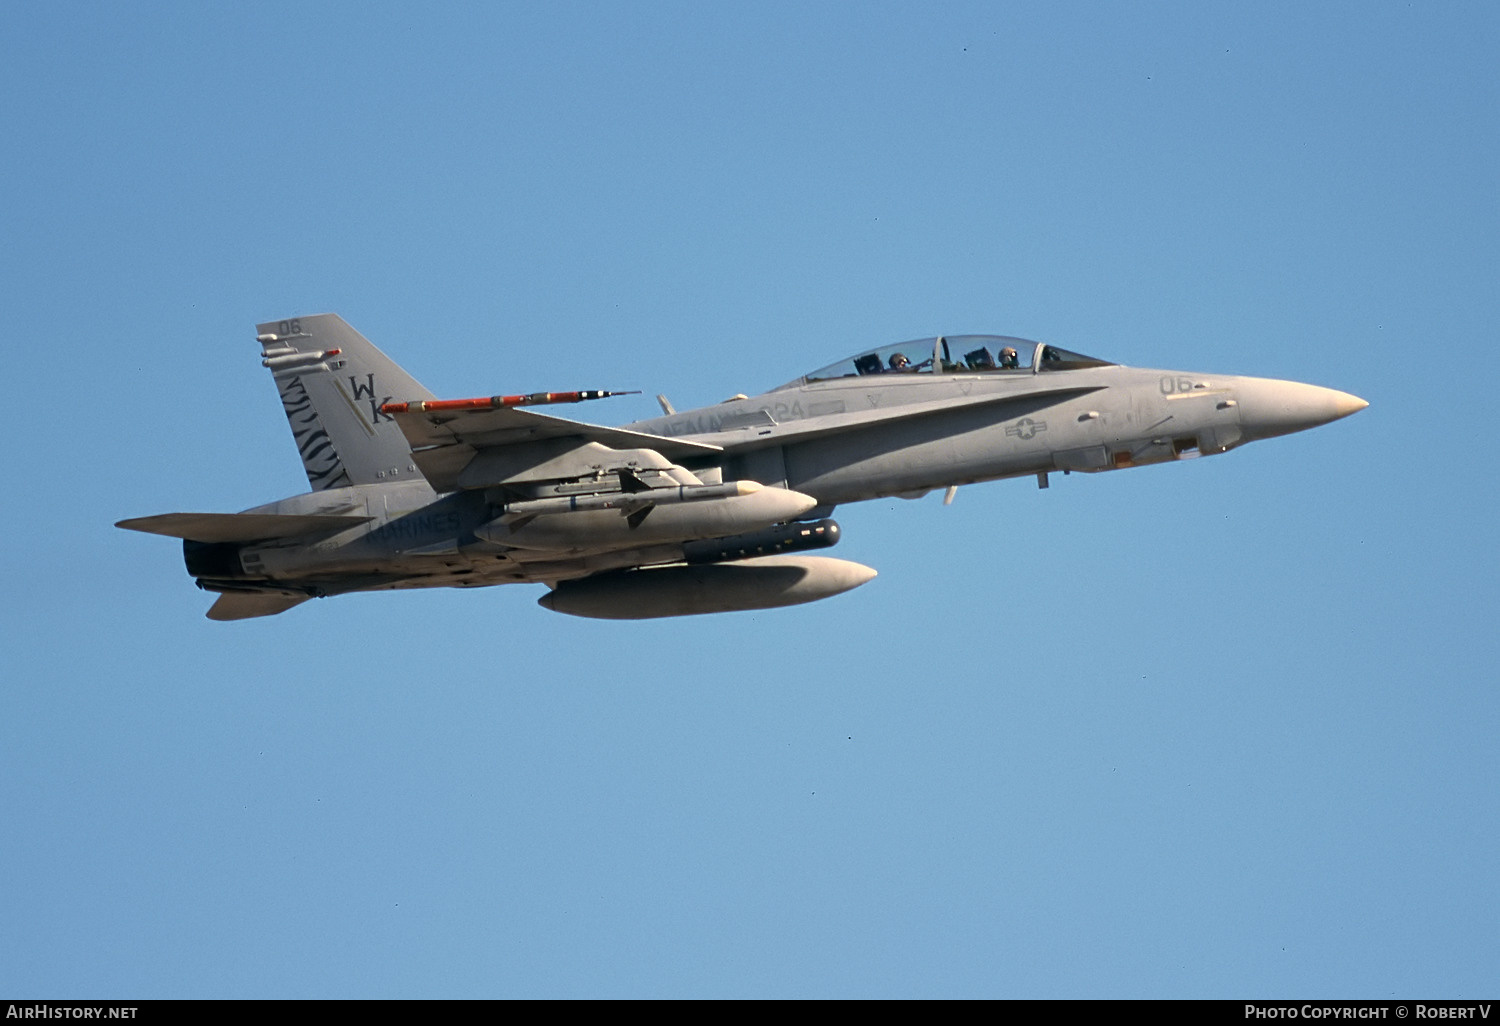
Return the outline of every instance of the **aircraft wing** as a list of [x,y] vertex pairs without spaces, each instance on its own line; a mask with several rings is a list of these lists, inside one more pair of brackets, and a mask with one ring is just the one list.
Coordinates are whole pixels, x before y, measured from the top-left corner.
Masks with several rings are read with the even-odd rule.
[[248,542],[293,538],[322,533],[331,533],[367,522],[372,518],[365,516],[333,515],[288,515],[245,513],[170,513],[118,521],[116,527],[205,543]]
[[503,449],[526,450],[541,453],[544,448],[534,444],[558,441],[565,447],[584,446],[590,443],[612,449],[649,449],[669,459],[723,451],[720,446],[607,427],[598,426],[509,407],[431,409],[439,403],[410,403],[386,404],[381,411],[394,418],[411,445],[413,461],[438,493],[483,485],[463,479],[462,473],[480,454],[503,455]]

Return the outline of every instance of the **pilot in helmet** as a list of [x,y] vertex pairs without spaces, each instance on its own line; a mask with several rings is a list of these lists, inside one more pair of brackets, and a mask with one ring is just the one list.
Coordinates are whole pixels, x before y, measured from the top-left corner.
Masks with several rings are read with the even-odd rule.
[[1017,349],[1009,346],[1008,345],[1000,350],[1000,359],[999,366],[1002,368],[1019,368]]
[[897,352],[892,355],[889,359],[889,366],[892,371],[908,371],[910,362],[904,354]]

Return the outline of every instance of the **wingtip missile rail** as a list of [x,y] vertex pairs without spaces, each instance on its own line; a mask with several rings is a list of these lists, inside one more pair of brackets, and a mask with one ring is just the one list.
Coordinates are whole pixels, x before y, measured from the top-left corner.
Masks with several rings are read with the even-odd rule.
[[433,412],[515,407],[579,402],[631,394],[640,394],[640,390],[626,391],[580,390],[565,392],[541,392],[528,394],[508,395],[452,400],[431,400],[382,404],[380,411],[385,414]]

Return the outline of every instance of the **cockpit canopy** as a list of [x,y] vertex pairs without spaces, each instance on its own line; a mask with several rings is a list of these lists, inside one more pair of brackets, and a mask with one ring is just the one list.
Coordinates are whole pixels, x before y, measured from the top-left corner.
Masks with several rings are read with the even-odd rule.
[[815,371],[782,387],[792,387],[810,382],[893,373],[918,374],[1033,373],[1108,366],[1112,363],[1041,343],[1016,337],[991,335],[957,335],[920,339],[867,351]]

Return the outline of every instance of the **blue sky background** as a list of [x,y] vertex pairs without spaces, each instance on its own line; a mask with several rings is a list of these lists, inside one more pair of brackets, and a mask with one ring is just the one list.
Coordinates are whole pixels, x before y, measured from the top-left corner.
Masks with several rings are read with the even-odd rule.
[[[759,3],[749,4],[7,4],[0,8],[0,255],[10,436],[0,607],[0,994],[16,997],[1493,997],[1500,959],[1500,789],[1494,419],[1500,277],[1500,8],[1487,3],[1031,4]],[[172,541],[115,530],[115,519],[176,510],[232,511],[306,489],[254,332],[258,320],[336,310],[442,397],[586,387],[645,391],[580,411],[614,424],[653,415],[657,391],[684,408],[767,388],[862,348],[936,333],[1016,333],[1138,366],[1292,378],[1361,394],[1371,409],[1332,426],[1177,466],[966,487],[948,509],[937,495],[843,507],[841,556],[877,566],[881,576],[853,594],[794,609],[628,624],[575,620],[537,608],[538,587],[340,597],[259,622],[212,624]]]

